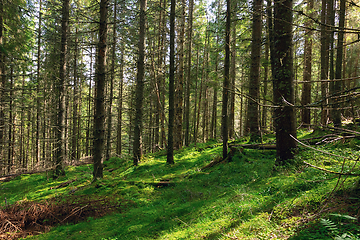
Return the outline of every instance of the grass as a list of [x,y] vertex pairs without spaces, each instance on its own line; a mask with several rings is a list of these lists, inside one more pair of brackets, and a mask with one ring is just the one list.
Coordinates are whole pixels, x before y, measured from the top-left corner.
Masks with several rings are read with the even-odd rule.
[[[0,185],[0,195],[6,197],[8,205],[21,201],[40,201],[45,199],[58,198],[64,201],[69,198],[107,198],[121,206],[118,211],[100,218],[89,217],[85,221],[75,224],[67,224],[54,227],[49,232],[26,238],[30,239],[102,239],[106,240],[121,239],[295,239],[330,239],[347,234],[354,237],[349,239],[360,239],[360,232],[357,222],[334,217],[329,213],[336,213],[342,216],[355,216],[360,205],[356,198],[360,193],[355,185],[359,177],[348,177],[328,200],[329,194],[337,184],[338,180],[335,175],[301,165],[281,168],[275,166],[275,150],[265,150],[245,149],[234,156],[231,162],[217,165],[205,170],[200,170],[212,161],[220,156],[222,152],[221,145],[215,142],[185,148],[175,153],[175,165],[166,165],[166,152],[146,155],[138,167],[134,167],[129,159],[112,158],[105,163],[104,178],[92,184],[92,166],[69,167],[66,171],[67,175],[56,180],[49,178],[46,173],[20,176],[13,180]],[[305,161],[333,171],[341,171],[342,160],[300,147],[297,162]],[[328,145],[320,149],[347,156],[359,156],[359,141],[338,145]],[[320,219],[327,219],[333,223],[338,232],[331,232]],[[77,179],[66,187],[55,189],[60,184],[72,179]],[[311,136],[311,132],[303,131],[299,135],[304,138]],[[170,182],[169,186],[161,187],[156,184],[160,182]],[[350,162],[346,162],[344,169],[351,170]],[[327,198],[327,205],[322,204]],[[323,213],[316,215],[323,208]]]

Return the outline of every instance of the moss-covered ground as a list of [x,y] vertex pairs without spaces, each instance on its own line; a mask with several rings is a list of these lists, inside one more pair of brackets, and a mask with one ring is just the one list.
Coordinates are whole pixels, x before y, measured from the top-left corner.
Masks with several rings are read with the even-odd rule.
[[[303,161],[331,171],[360,173],[359,167],[353,167],[356,162],[342,158],[331,156],[300,146],[295,165],[278,167],[274,163],[276,155],[275,150],[243,149],[235,154],[230,162],[221,163],[203,170],[203,167],[221,156],[222,150],[221,144],[214,141],[185,148],[175,152],[175,165],[166,165],[166,152],[145,155],[138,167],[133,166],[130,158],[112,158],[104,163],[104,178],[92,184],[92,165],[66,167],[66,176],[54,180],[46,173],[19,176],[8,182],[0,182],[1,208],[21,202],[43,202],[54,198],[58,204],[77,200],[89,199],[89,204],[82,200],[83,207],[67,214],[80,214],[80,209],[85,211],[91,201],[107,199],[105,204],[114,206],[111,211],[107,208],[108,214],[100,217],[90,215],[80,222],[57,224],[41,234],[27,237],[26,239],[78,240],[83,239],[120,239],[275,239],[360,239],[360,232],[357,220],[360,206],[360,192],[358,184],[359,176],[342,176],[340,180],[337,175],[307,166]],[[325,151],[355,159],[360,155],[360,141],[354,138],[345,142],[338,141],[315,147]],[[314,133],[310,131],[300,131],[299,138],[310,138]],[[237,144],[246,143],[246,139],[238,140]],[[267,136],[265,141],[273,141],[273,137]],[[63,183],[69,181],[66,187],[58,187]]]

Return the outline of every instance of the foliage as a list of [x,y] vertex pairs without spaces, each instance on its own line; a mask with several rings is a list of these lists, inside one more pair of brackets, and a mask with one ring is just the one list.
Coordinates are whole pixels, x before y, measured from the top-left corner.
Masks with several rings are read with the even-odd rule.
[[[325,212],[321,215],[320,220],[312,219],[312,215],[322,208],[322,204],[336,184],[337,179],[328,173],[302,166],[295,168],[274,168],[275,152],[271,150],[244,149],[234,155],[231,162],[219,164],[202,171],[202,168],[221,155],[221,146],[215,142],[182,149],[175,152],[175,164],[171,166],[165,164],[167,156],[163,153],[146,155],[137,167],[133,166],[130,159],[112,158],[104,163],[104,179],[92,184],[92,166],[88,165],[75,167],[71,166],[67,168],[68,176],[55,180],[47,177],[47,173],[19,176],[9,182],[0,183],[0,195],[6,197],[8,205],[23,201],[40,201],[53,198],[66,202],[72,199],[88,197],[106,198],[119,203],[130,202],[112,214],[99,218],[90,217],[81,223],[63,225],[52,228],[50,232],[35,236],[29,239],[198,239],[202,238],[213,239],[283,239],[294,236],[290,239],[328,239],[338,237],[345,239],[356,239],[359,235],[359,227],[351,216],[355,216],[359,203],[355,198],[357,192],[353,187],[354,177],[349,178],[343,185],[342,189],[333,194],[327,206],[334,214],[330,215]],[[314,164],[327,157],[327,168],[338,169],[338,161],[327,156],[314,155],[311,150],[302,150],[299,157]],[[75,180],[65,187],[55,188],[68,180]],[[331,147],[326,150],[337,150]],[[310,224],[303,225],[304,221]]]

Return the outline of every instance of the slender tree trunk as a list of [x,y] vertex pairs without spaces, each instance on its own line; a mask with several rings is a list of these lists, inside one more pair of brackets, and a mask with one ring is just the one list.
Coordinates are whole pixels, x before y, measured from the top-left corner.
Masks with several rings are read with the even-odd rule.
[[[231,58],[230,75],[231,83],[230,104],[230,111],[229,116],[230,120],[229,131],[229,138],[232,139],[235,137],[235,90],[236,70],[236,52],[237,54],[236,47],[236,38],[237,40],[236,31],[236,22],[237,24],[236,14],[234,14],[233,17],[234,18],[232,22],[233,24],[232,28],[231,47]],[[237,1],[233,1],[232,4],[234,5],[233,8],[236,12],[237,6]]]
[[160,146],[159,142],[160,140],[160,124],[164,121],[160,122],[163,117],[162,105],[160,97],[160,90],[159,86],[161,81],[162,74],[163,44],[163,18],[165,18],[163,12],[163,2],[164,1],[160,0],[159,22],[158,24],[159,26],[158,31],[159,31],[158,35],[157,44],[158,49],[157,50],[157,62],[158,67],[156,69],[154,65],[155,61],[155,57],[154,55],[154,60],[152,62],[154,70],[154,74],[156,74],[155,84],[156,100],[156,109],[157,113],[155,118],[155,127],[154,132],[155,130],[154,143],[155,147],[154,151],[158,151],[158,150]]
[[[321,80],[327,80],[328,78],[328,74],[329,52],[329,46],[327,29],[326,24],[327,24],[326,17],[328,13],[327,10],[327,0],[322,0],[321,21],[321,60]],[[328,83],[324,81],[321,85],[322,108],[321,115],[321,122],[322,126],[327,124],[328,114],[328,110],[324,109],[325,106],[326,108],[327,102],[326,97],[327,99]]]
[[252,34],[251,57],[250,79],[249,84],[249,95],[251,98],[248,102],[247,126],[249,127],[250,141],[256,142],[260,140],[261,134],[260,136],[259,113],[259,106],[258,106],[260,91],[260,72],[261,48],[262,18],[262,4],[263,0],[253,0],[253,15]]
[[292,0],[276,0],[274,10],[274,28],[275,50],[275,63],[273,75],[274,83],[273,89],[274,97],[274,103],[281,107],[276,109],[274,115],[274,122],[276,131],[277,163],[279,165],[286,164],[289,160],[294,158],[294,152],[296,148],[296,141],[291,136],[296,137],[296,128],[295,109],[290,105],[295,103],[294,95],[293,70],[292,34],[292,13],[291,9],[293,4]]
[[167,158],[167,163],[170,164],[174,164],[174,155],[173,157],[174,139],[173,135],[174,133],[174,119],[175,115],[174,102],[174,95],[175,91],[174,87],[175,75],[175,8],[176,0],[171,0],[170,21],[170,58],[169,81],[169,118],[168,135]]
[[89,151],[91,143],[90,136],[90,130],[92,113],[93,113],[91,106],[93,101],[92,100],[92,83],[93,65],[93,56],[92,52],[93,52],[92,48],[90,48],[90,77],[89,82],[88,99],[87,114],[88,112],[86,131],[86,137],[85,148],[86,156],[87,156],[92,153]]
[[[194,104],[193,121],[193,140],[196,147],[197,137],[197,131],[198,127],[197,120],[197,95],[198,91],[194,91],[196,92],[195,93],[194,100],[195,98]],[[198,47],[197,54],[196,68],[195,79],[195,89],[197,90],[198,84],[198,78],[199,60],[199,54],[200,50]]]
[[[335,79],[341,79],[342,77],[343,58],[344,48],[344,32],[345,20],[346,4],[346,0],[340,0],[339,22],[339,29],[338,36],[337,49],[336,66]],[[338,99],[334,99],[335,103],[333,107],[334,107],[333,114],[333,118],[334,126],[341,126],[341,115],[340,104],[335,102],[339,100]],[[333,93],[334,95],[338,95],[341,91],[342,89],[342,85],[341,81],[336,81],[334,84],[334,89]]]
[[118,118],[117,137],[117,149],[116,151],[119,156],[122,154],[122,123],[123,103],[123,94],[124,70],[124,49],[123,45],[126,44],[122,42],[121,52],[120,61],[120,70],[119,74],[120,74],[119,94],[118,113]]
[[193,0],[189,0],[189,8],[188,13],[189,17],[188,24],[188,36],[187,40],[188,45],[187,50],[188,50],[187,55],[188,53],[187,60],[187,77],[186,88],[185,107],[185,114],[184,118],[185,126],[185,145],[189,147],[190,141],[190,91],[192,83],[191,78],[191,72],[192,52],[192,36],[193,16]]
[[79,139],[78,132],[78,128],[79,114],[78,116],[79,110],[78,112],[79,104],[79,87],[77,69],[77,65],[78,45],[78,40],[77,36],[78,32],[78,29],[76,29],[75,41],[74,58],[74,73],[73,71],[74,76],[74,80],[73,99],[73,112],[72,121],[73,119],[72,125],[73,129],[72,130],[72,137],[71,135],[72,142],[71,147],[72,147],[70,159],[73,161],[78,160],[77,158],[78,144]]
[[[198,130],[199,132],[200,118],[201,106],[203,99],[203,93],[205,93],[204,89],[205,73],[207,58],[208,38],[209,40],[207,33],[206,34],[206,40],[204,49],[203,66],[202,70],[200,86],[199,93],[199,97],[197,111],[196,123],[195,140],[195,145],[197,141]],[[205,115],[202,117],[205,118]],[[203,129],[204,131],[204,128]]]
[[176,84],[175,96],[175,126],[174,130],[175,135],[174,142],[174,148],[179,149],[183,146],[183,132],[182,130],[183,126],[182,121],[183,123],[183,96],[184,74],[184,49],[185,27],[185,0],[181,0],[181,16],[180,21],[179,44],[179,61],[178,80]]
[[[265,46],[264,55],[265,61],[263,65],[264,70],[263,87],[263,103],[264,105],[268,102],[266,102],[268,90],[268,86],[269,66],[269,49],[270,45],[269,32],[269,27],[268,18],[266,22],[267,24],[266,31],[266,35]],[[262,131],[267,131],[267,107],[263,105],[262,110],[261,127]]]
[[[4,145],[5,122],[5,116],[4,112],[5,104],[5,83],[6,79],[5,74],[5,55],[2,50],[1,52],[0,50],[0,159],[4,159],[3,151]],[[0,45],[4,44],[3,43],[3,0],[0,0]]]
[[225,40],[225,50],[224,73],[223,90],[222,103],[222,128],[223,148],[223,159],[227,158],[228,152],[228,117],[228,101],[229,97],[230,77],[230,43],[231,21],[231,0],[226,0],[227,8],[226,13],[226,17]]
[[145,43],[146,21],[146,10],[147,0],[139,0],[140,4],[140,21],[138,51],[139,51],[138,58],[137,67],[138,69],[136,83],[136,89],[135,93],[136,97],[135,102],[135,117],[133,150],[133,163],[136,167],[141,159],[142,155],[141,142],[141,138],[143,115],[143,111],[142,107],[143,103],[144,87],[144,78],[145,72],[144,70],[145,66],[144,60],[145,62]]
[[[213,91],[213,100],[212,111],[211,126],[210,130],[211,138],[216,139],[217,137],[217,112],[218,94],[218,54],[219,56],[218,52],[216,52],[215,63],[215,75]],[[217,35],[216,40],[216,48],[218,45],[219,37]]]
[[14,99],[13,92],[13,66],[11,66],[10,73],[10,80],[9,93],[10,91],[9,98],[9,112],[8,131],[8,158],[7,168],[8,166],[8,173],[11,173],[11,171],[13,168],[14,163],[13,159],[14,155],[14,147],[13,143],[14,139],[13,140],[14,122],[13,113],[14,109],[13,104],[13,97]]
[[[334,80],[335,78],[335,65],[334,61],[335,59],[334,55],[335,43],[335,37],[334,39],[335,31],[335,0],[328,0],[328,16],[327,14],[328,21],[328,25],[330,25],[328,33],[329,43],[329,80]],[[334,100],[333,98],[329,98],[329,105],[328,107],[330,108],[329,113],[329,117],[331,121],[333,121],[333,117],[334,109],[333,110],[334,104]],[[335,90],[334,89],[335,83],[336,82],[332,81],[329,84],[329,93],[328,97],[331,95],[333,95]]]
[[37,50],[37,87],[36,108],[36,125],[37,123],[36,130],[36,162],[40,161],[40,110],[40,85],[41,87],[40,78],[40,71],[41,59],[40,61],[41,55],[41,33],[42,15],[41,10],[42,12],[42,0],[39,0],[39,12],[38,33],[38,38],[37,45],[38,43]]
[[59,78],[57,82],[56,89],[56,94],[57,108],[57,113],[55,134],[56,138],[55,149],[55,169],[54,178],[65,174],[63,165],[65,156],[65,143],[65,126],[64,128],[65,120],[65,88],[66,68],[67,46],[68,35],[69,13],[69,0],[64,0],[62,8],[62,35],[61,40],[60,63]]
[[99,34],[99,38],[97,58],[97,65],[95,81],[95,100],[94,127],[93,158],[94,164],[93,177],[94,181],[98,178],[103,178],[103,167],[102,163],[104,152],[104,145],[105,141],[104,137],[105,133],[104,125],[105,121],[105,99],[106,71],[107,32],[107,11],[109,0],[101,0],[100,5],[100,15]]
[[113,87],[115,78],[115,74],[116,54],[115,55],[116,49],[116,41],[117,37],[116,32],[117,23],[116,25],[117,17],[117,1],[115,0],[114,3],[114,11],[113,36],[112,57],[111,69],[110,84],[110,90],[109,103],[107,115],[108,119],[107,126],[107,130],[106,157],[107,161],[110,157],[111,147],[111,143],[112,123],[112,113],[113,93]]
[[[303,77],[304,85],[303,83],[302,97],[301,102],[303,106],[305,106],[311,103],[311,89],[312,67],[312,43],[313,33],[311,21],[313,21],[309,19],[305,22],[305,26],[309,29],[306,32],[305,38],[304,53],[304,62]],[[301,115],[302,123],[305,127],[309,126],[311,122],[310,109],[306,107],[302,109]],[[310,16],[314,15],[312,13],[314,5],[314,1],[310,0],[307,4],[307,11]]]

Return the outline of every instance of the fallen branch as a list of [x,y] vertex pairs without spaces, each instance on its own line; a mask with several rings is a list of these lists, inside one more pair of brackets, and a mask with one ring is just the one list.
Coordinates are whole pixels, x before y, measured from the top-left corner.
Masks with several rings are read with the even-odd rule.
[[274,150],[276,149],[276,145],[274,144],[242,144],[238,145],[233,145],[231,146],[238,147],[239,147],[251,149],[257,149],[270,150]]
[[303,161],[305,164],[312,167],[320,170],[323,171],[330,173],[339,175],[352,176],[360,176],[360,174],[347,173],[343,173],[337,172],[330,170],[319,167],[311,164],[305,161]]
[[347,157],[334,154],[323,151],[315,148],[303,143],[296,138],[294,137],[290,134],[290,138],[291,137],[298,143],[306,147],[322,153],[332,156],[341,158],[346,159],[353,161],[359,161],[359,157],[358,159],[354,159]]

